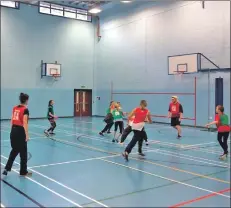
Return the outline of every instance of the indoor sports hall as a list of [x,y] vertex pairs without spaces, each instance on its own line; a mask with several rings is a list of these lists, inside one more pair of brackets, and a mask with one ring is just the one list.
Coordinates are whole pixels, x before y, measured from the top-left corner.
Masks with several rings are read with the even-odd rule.
[[[1,27],[1,207],[230,207],[230,142],[229,131],[222,132],[221,127],[230,127],[230,1],[133,1],[0,1]],[[128,128],[132,129],[125,141],[120,138]],[[9,161],[13,161],[13,153],[16,157],[12,166]],[[147,142],[143,136],[146,131]],[[130,146],[135,147],[129,152]],[[137,122],[142,128],[138,129]],[[102,130],[106,125],[107,131]]]

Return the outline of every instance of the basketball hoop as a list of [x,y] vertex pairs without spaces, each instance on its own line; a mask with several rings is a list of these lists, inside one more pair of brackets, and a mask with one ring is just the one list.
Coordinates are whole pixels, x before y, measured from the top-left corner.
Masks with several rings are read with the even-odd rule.
[[176,81],[181,81],[185,72],[186,71],[174,71],[175,74],[174,75]]
[[53,77],[54,81],[58,81],[58,77],[60,77],[60,74],[56,73],[51,75]]

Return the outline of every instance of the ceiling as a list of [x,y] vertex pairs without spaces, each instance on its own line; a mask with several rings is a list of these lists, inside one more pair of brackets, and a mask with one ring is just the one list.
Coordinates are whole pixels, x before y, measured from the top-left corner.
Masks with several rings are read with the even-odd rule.
[[[103,8],[103,6],[111,2],[112,1],[67,1],[69,0],[64,1],[60,1],[52,0],[48,1],[44,0],[44,1],[59,4],[66,6],[68,6],[78,8],[87,9],[87,10],[94,7],[99,6],[102,8]],[[20,2],[30,3],[28,4],[38,5],[38,2],[40,1],[28,0],[24,0]]]

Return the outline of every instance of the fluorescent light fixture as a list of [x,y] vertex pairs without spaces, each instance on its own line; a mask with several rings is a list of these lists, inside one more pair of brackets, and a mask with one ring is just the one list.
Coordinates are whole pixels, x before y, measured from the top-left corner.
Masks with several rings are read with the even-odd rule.
[[120,1],[123,3],[131,3],[133,1]]
[[100,13],[102,10],[98,8],[93,8],[91,9],[87,12],[94,14]]

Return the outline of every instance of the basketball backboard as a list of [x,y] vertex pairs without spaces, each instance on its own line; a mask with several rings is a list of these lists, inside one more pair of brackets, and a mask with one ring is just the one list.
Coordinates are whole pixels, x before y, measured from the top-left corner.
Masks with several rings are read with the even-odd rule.
[[186,54],[173,56],[169,56],[168,59],[168,74],[170,75],[174,75],[178,73],[179,72],[181,72],[185,74],[192,73],[197,73],[199,68],[199,63],[200,63],[199,59],[200,57],[198,53],[193,53],[195,54]]
[[43,63],[42,66],[42,70],[41,77],[45,76],[48,77],[55,77],[53,76],[60,77],[61,75],[61,64],[45,63]]

